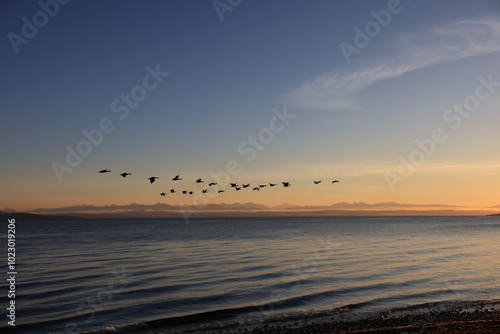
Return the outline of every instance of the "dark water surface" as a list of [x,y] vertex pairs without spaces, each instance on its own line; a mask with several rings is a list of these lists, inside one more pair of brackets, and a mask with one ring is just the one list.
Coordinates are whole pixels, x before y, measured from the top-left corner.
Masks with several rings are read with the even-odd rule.
[[[483,300],[500,299],[500,217],[364,217],[360,218],[278,218],[192,219],[189,223],[174,219],[69,221],[61,222],[16,222],[17,265],[16,288],[16,333],[69,333],[175,317],[209,313],[208,318],[260,317],[345,307],[367,311],[375,311],[430,302]],[[1,305],[8,306],[7,285],[0,297]],[[0,330],[5,330],[8,320],[5,316]],[[192,318],[180,318],[186,323]]]

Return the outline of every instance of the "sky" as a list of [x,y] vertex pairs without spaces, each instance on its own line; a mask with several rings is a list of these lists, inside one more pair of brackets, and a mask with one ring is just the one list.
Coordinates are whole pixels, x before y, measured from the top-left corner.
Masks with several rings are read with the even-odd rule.
[[[199,205],[210,203],[253,202],[270,206],[285,203],[300,205],[326,205],[342,202],[389,202],[487,207],[500,204],[500,153],[498,125],[500,121],[500,2],[491,0],[387,1],[272,1],[227,0],[205,1],[40,1],[3,1],[0,5],[0,54],[3,65],[0,70],[0,107],[3,125],[0,134],[0,210],[7,207],[20,211],[78,205],[144,204]],[[236,192],[226,183],[250,183],[252,187]],[[278,186],[253,191],[254,186],[277,182]],[[196,195],[182,195],[181,190],[194,190]],[[147,178],[158,175],[159,179],[151,185]],[[289,188],[282,187],[281,181],[292,182]],[[98,174],[98,170],[109,169],[111,173]],[[179,173],[182,181],[171,181]],[[133,174],[123,179],[121,172]],[[196,184],[198,177],[206,182]]]

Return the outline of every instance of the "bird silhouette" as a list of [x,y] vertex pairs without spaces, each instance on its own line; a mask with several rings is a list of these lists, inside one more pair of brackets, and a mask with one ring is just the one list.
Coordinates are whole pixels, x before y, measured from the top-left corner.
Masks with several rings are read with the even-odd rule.
[[150,177],[148,178],[151,184],[155,182],[156,179],[159,179],[159,177],[152,176],[154,177]]
[[166,195],[166,193],[162,193],[159,195],[164,196]]
[[124,172],[126,173],[121,173],[120,175],[125,178],[126,176],[131,175],[133,174],[129,173]]
[[216,184],[218,183],[213,182],[208,184],[210,186],[218,185]]
[[339,183],[339,180],[335,180],[333,181],[331,182],[333,183]]
[[102,169],[104,170],[100,170],[99,173],[107,173],[112,172],[108,169]]
[[218,193],[220,193],[224,192],[224,190],[219,190]]
[[289,182],[282,182],[282,183],[284,187],[288,187],[292,184]]
[[312,181],[315,183],[313,184],[317,184],[321,183],[321,180],[317,181]]
[[177,175],[172,179],[173,181],[182,180],[182,178],[180,178],[180,175]]
[[189,194],[192,195],[195,193],[193,191],[189,191]]
[[260,191],[260,188],[258,187],[253,188],[254,192],[255,190]]
[[266,185],[259,185],[260,188],[266,187]]
[[204,181],[200,178],[196,180],[196,183],[204,183]]
[[208,189],[204,189],[203,191],[202,189],[202,193],[207,193]]
[[272,187],[276,186],[276,184],[270,183],[269,182],[270,187]]
[[242,187],[245,188],[249,187],[251,185],[249,184],[243,184]]
[[237,183],[230,183],[230,186],[233,187],[237,187]]
[[236,191],[242,190],[241,189],[241,187],[235,187]]
[[170,193],[175,193],[176,192],[175,189],[170,189]]
[[187,194],[187,191],[183,190],[185,191],[182,191],[183,194]]

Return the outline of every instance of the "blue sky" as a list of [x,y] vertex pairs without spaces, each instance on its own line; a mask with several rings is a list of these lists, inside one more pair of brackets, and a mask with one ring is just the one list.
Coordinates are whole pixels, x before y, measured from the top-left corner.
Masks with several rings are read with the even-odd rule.
[[[370,38],[370,42],[347,61],[340,47],[341,43],[355,44],[355,26],[364,31],[366,24],[374,20],[371,11],[385,11],[398,2],[390,1],[276,1],[272,2],[243,0],[220,18],[212,1],[75,1],[58,5],[58,11],[26,43],[13,46],[8,33],[22,36],[23,16],[30,22],[42,9],[36,1],[9,1],[1,3],[2,60],[0,87],[3,130],[0,134],[2,163],[0,204],[21,210],[82,204],[157,203],[159,190],[169,190],[171,177],[182,173],[186,179],[209,178],[208,173],[223,170],[229,160],[239,161],[243,171],[232,178],[237,182],[265,182],[293,180],[296,192],[282,192],[211,198],[212,202],[236,202],[322,204],[344,201],[384,201],[484,205],[498,205],[492,185],[500,185],[498,150],[499,92],[493,92],[455,132],[443,120],[444,111],[474,93],[480,75],[500,82],[499,58],[500,44],[500,5],[495,1],[401,1],[388,24]],[[414,140],[427,138],[435,127],[445,128],[448,138],[415,172],[391,189],[384,173],[397,171],[400,156],[408,157],[415,148]],[[85,138],[81,130],[93,130],[107,117],[115,127],[75,168],[58,178],[53,168],[54,160],[64,165],[68,146],[74,148]],[[238,150],[239,145],[269,125],[276,109],[282,111],[285,106],[294,117],[250,163]],[[142,84],[148,67],[169,73],[122,121],[110,106],[113,102]],[[316,178],[344,180],[341,192],[323,188],[318,192],[309,183]],[[123,171],[132,171],[134,179],[125,184],[115,176]],[[146,177],[160,175],[163,187],[147,184]],[[169,204],[186,203],[186,198],[170,197]],[[114,176],[95,173],[102,168],[111,168]],[[54,10],[54,1],[41,1]],[[484,194],[481,198],[470,199],[470,194]],[[463,177],[472,177],[469,183],[462,184]]]

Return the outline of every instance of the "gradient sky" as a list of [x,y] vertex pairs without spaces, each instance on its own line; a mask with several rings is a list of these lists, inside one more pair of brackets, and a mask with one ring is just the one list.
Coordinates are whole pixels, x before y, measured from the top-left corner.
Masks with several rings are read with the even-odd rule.
[[[1,36],[0,109],[2,114],[0,182],[0,209],[11,207],[17,211],[85,204],[102,205],[140,203],[193,204],[194,197],[178,194],[160,197],[161,192],[197,189],[193,181],[199,177],[211,182],[210,173],[225,171],[228,161],[236,161],[241,169],[230,181],[255,184],[270,182],[292,181],[292,187],[235,192],[231,189],[208,200],[212,203],[253,202],[268,205],[286,204],[323,205],[339,202],[386,202],[480,206],[500,205],[499,83],[485,87],[480,78],[500,83],[500,4],[496,1],[441,0],[437,1],[363,1],[219,1],[230,9],[219,15],[212,1],[72,1],[55,9],[52,1],[47,1],[53,17],[38,13],[43,10],[36,1],[3,1],[0,5]],[[82,132],[98,128],[103,119],[109,119],[113,127],[78,165],[57,178],[53,162],[66,165],[67,146],[75,149],[86,138]],[[155,86],[153,77],[146,80],[151,89],[133,109],[121,101],[122,94],[141,93],[148,67],[166,73]],[[367,26],[372,29],[369,43],[358,38],[358,49],[347,60],[340,45],[355,46],[356,26],[364,33]],[[423,156],[414,140],[429,140],[436,128],[444,142],[435,142],[431,154]],[[267,141],[253,158],[248,137],[260,134]],[[394,11],[389,22],[370,24],[374,13],[387,13],[388,8]],[[467,116],[462,116],[453,109],[454,105],[479,102]],[[285,108],[294,117],[285,125],[272,119]],[[411,173],[401,168],[401,159],[418,161]],[[40,20],[36,34],[24,25]],[[122,171],[134,174],[125,180],[118,175]],[[149,185],[149,176],[160,176],[157,182]],[[269,136],[270,121],[278,131]],[[184,181],[170,181],[178,173]],[[34,34],[20,42],[24,32]],[[320,185],[312,185],[312,180],[323,179]],[[96,173],[108,167],[113,173]]]

